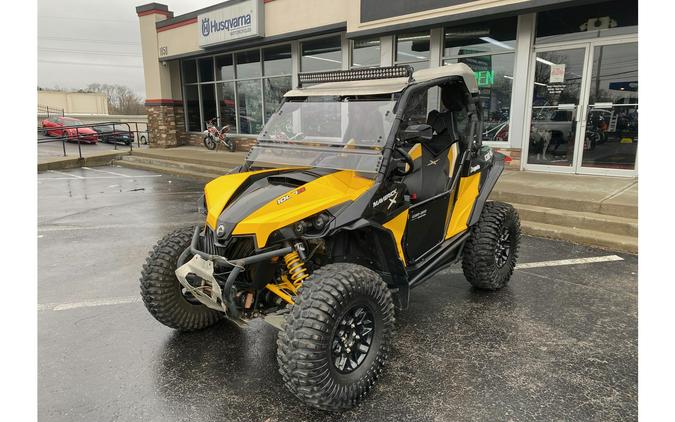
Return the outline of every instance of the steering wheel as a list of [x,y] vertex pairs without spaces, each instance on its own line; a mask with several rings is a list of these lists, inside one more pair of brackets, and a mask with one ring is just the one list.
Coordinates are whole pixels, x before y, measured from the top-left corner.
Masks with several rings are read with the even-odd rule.
[[408,170],[401,170],[401,168],[397,166],[394,170],[394,173],[400,176],[405,176],[411,173],[414,169],[414,161],[410,155],[406,151],[400,147],[397,147],[393,150],[400,154],[403,160],[407,164]]

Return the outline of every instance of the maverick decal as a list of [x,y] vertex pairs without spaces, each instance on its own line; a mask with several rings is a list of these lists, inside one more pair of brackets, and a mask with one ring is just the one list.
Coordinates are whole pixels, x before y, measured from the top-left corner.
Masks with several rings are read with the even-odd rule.
[[377,207],[386,201],[390,201],[386,209],[390,209],[393,205],[395,205],[398,195],[398,191],[395,189],[393,190],[382,197],[376,200],[372,203],[372,207],[375,208]]

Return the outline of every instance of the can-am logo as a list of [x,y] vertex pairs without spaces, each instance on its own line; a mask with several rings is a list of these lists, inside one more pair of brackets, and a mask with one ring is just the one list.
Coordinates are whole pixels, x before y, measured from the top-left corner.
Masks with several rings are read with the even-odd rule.
[[201,27],[203,36],[205,37],[209,36],[212,32],[225,31],[229,31],[233,29],[246,27],[251,25],[252,15],[249,13],[234,18],[219,20],[211,19],[207,17],[202,19],[202,23]]

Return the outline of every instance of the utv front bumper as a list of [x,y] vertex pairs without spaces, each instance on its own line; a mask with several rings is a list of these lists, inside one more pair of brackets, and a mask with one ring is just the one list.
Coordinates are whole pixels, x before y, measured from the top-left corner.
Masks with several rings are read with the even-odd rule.
[[[247,265],[254,264],[274,257],[286,255],[294,250],[289,246],[271,250],[241,258],[230,260],[223,256],[207,253],[198,249],[201,226],[197,225],[195,229],[192,238],[190,247],[183,252],[179,259],[179,263],[184,263],[174,271],[182,286],[200,302],[210,308],[225,312],[230,319],[240,321],[240,314],[233,299],[233,288],[236,278]],[[222,288],[214,276],[214,267],[218,267],[221,272],[229,272]],[[185,261],[189,255],[195,255],[190,261]],[[201,285],[196,285],[197,279]]]

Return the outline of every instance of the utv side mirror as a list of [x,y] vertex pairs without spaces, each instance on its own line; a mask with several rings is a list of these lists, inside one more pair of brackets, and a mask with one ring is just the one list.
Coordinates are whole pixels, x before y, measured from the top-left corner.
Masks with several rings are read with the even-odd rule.
[[432,139],[433,135],[433,130],[431,126],[427,124],[419,124],[415,125],[411,125],[405,128],[402,133],[401,140],[406,141],[419,139],[421,141],[427,141]]

